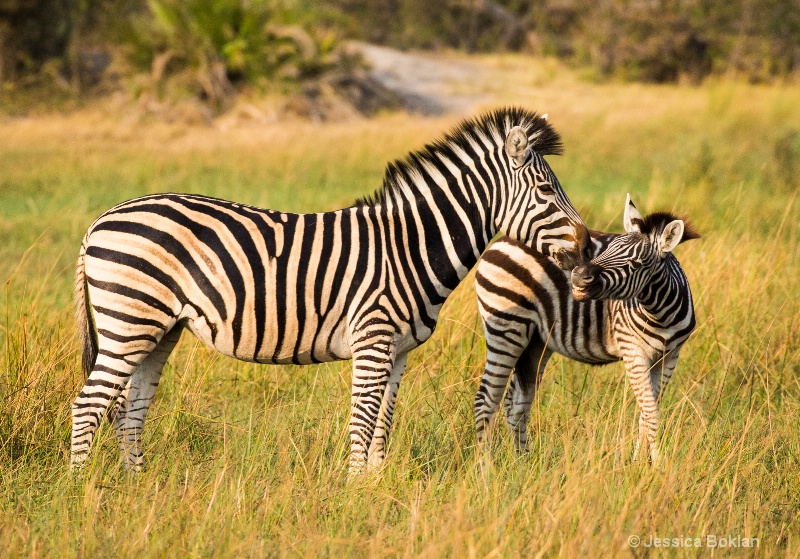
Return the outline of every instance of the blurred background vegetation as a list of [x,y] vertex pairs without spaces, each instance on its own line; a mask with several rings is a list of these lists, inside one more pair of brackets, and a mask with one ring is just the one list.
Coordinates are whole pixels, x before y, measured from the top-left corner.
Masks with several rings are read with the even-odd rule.
[[[605,0],[335,0],[324,4],[303,0],[0,0],[0,551],[1,557],[424,557],[614,557],[632,555],[627,536],[735,535],[760,537],[760,547],[710,550],[724,557],[800,557],[800,223],[800,104],[797,1],[745,0],[637,3]],[[589,227],[619,232],[626,191],[644,211],[667,210],[690,217],[704,238],[682,246],[678,255],[692,285],[699,321],[662,405],[665,468],[630,462],[636,430],[635,404],[621,365],[593,368],[556,357],[549,366],[532,412],[530,454],[517,456],[503,433],[488,455],[475,449],[471,403],[486,360],[471,275],[447,301],[432,339],[411,354],[400,392],[386,469],[369,484],[346,481],[350,363],[266,367],[225,358],[185,335],[168,365],[143,438],[149,466],[141,476],[123,476],[113,432],[102,428],[86,475],[74,477],[67,471],[71,404],[84,382],[72,306],[75,258],[82,236],[97,215],[122,200],[159,192],[192,192],[285,211],[312,212],[344,207],[380,186],[386,163],[417,149],[481,107],[516,104],[549,113],[568,149],[549,162]],[[375,118],[327,118],[333,98],[366,115],[412,95],[447,109],[418,114],[382,110]]]
[[586,79],[656,82],[699,82],[710,76],[726,76],[755,83],[794,80],[800,75],[800,6],[797,0],[503,0],[330,0],[323,2],[305,0],[1,0],[0,5],[0,100],[8,110],[36,105],[54,108],[113,91],[128,91],[137,99],[195,98],[214,114],[224,111],[238,91],[299,92],[311,99],[329,90],[343,95],[363,113],[394,103],[391,94],[369,80],[357,52],[344,47],[352,39],[403,49],[456,50],[471,52],[521,52],[555,57],[578,68]]

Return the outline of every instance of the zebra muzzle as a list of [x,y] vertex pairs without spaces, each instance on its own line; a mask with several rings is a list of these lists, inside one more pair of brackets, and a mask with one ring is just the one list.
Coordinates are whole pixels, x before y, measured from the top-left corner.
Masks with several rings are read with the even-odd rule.
[[578,288],[572,287],[572,293],[573,299],[577,301],[584,301],[592,298],[587,290],[583,288]]
[[572,270],[571,277],[572,294],[574,299],[578,301],[586,300],[592,298],[593,285],[596,275],[591,266],[577,266]]
[[580,255],[570,251],[559,250],[552,255],[557,265],[563,270],[567,271],[573,269],[580,264],[581,260]]

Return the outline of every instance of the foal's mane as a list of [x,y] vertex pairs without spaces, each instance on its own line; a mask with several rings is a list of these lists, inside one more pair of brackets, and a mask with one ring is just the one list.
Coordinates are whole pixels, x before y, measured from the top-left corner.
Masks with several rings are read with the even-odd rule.
[[670,212],[654,212],[645,216],[640,227],[640,232],[645,235],[656,234],[660,234],[667,225],[673,221],[681,219],[684,223],[684,230],[681,242],[694,239],[697,239],[701,237],[699,233],[696,229],[685,217],[677,216]]

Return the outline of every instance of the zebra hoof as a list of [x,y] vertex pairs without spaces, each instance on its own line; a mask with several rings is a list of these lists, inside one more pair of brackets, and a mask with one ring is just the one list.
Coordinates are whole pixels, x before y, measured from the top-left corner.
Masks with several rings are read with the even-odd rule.
[[367,471],[367,465],[366,460],[351,460],[349,464],[348,471],[348,478],[355,478],[362,477]]
[[73,456],[70,461],[69,468],[70,472],[75,474],[79,473],[83,471],[86,463],[86,458],[84,457],[77,459]]

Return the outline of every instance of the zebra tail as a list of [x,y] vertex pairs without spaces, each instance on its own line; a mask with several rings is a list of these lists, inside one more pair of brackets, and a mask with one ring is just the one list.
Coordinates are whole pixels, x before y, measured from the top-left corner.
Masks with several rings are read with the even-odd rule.
[[88,233],[84,238],[81,246],[76,274],[75,287],[77,318],[82,344],[82,366],[85,378],[89,376],[95,364],[98,353],[98,343],[88,294],[85,270],[85,258],[88,240]]

